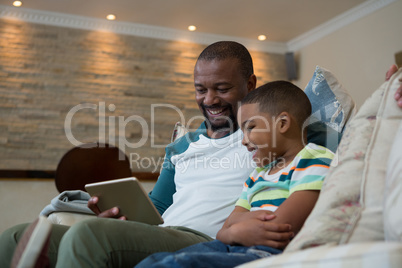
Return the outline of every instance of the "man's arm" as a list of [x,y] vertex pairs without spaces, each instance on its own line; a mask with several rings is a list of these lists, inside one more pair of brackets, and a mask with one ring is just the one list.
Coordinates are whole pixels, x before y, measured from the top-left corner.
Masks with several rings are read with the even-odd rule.
[[153,189],[149,194],[150,199],[154,204],[161,216],[167,208],[173,203],[173,196],[176,191],[176,186],[174,181],[175,171],[174,167],[167,158],[165,159],[162,171]]

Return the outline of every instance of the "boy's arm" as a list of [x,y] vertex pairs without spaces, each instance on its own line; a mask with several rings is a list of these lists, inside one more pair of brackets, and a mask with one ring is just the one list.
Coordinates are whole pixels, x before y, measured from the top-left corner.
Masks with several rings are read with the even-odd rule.
[[310,214],[318,198],[320,191],[318,190],[303,190],[301,191],[297,191],[291,194],[278,208],[275,212],[276,217],[270,221],[273,223],[286,223],[291,225],[291,229],[296,235],[302,227],[309,214]]
[[250,219],[258,219],[262,221],[272,220],[275,216],[273,212],[265,210],[260,210],[251,212],[247,209],[241,206],[235,206],[235,208],[229,216],[225,222],[223,226],[229,227],[234,224],[238,223],[238,222]]
[[319,190],[305,190],[303,191],[297,191],[290,195],[278,208],[274,213],[262,210],[251,212],[244,208],[237,206],[226,221],[222,228],[217,235],[217,239],[227,244],[240,244],[245,246],[262,245],[269,246],[275,248],[285,248],[295,234],[300,230],[309,214],[312,210],[318,198],[319,194]]
[[290,241],[290,239],[295,235],[290,231],[291,227],[289,224],[282,224],[278,222],[274,223],[271,220],[277,217],[272,212],[263,210],[250,212],[251,211],[237,205],[230,215],[217,235],[217,239],[227,244],[240,244],[245,246],[262,245],[278,248],[285,248]]

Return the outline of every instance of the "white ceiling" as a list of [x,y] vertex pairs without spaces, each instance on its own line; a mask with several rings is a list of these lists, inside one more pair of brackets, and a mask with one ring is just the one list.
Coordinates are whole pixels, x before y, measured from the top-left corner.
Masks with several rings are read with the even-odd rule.
[[[356,13],[360,9],[364,9],[369,5],[377,5],[382,2],[392,2],[392,0],[22,0],[23,4],[21,10],[26,9],[55,12],[104,20],[107,14],[114,13],[117,17],[117,23],[157,26],[186,32],[189,25],[197,25],[197,34],[208,34],[235,37],[255,41],[258,35],[263,34],[267,36],[266,42],[286,44],[308,32],[313,30],[325,24],[331,24],[332,20],[352,11]],[[13,0],[0,0],[0,5],[7,6],[12,6]],[[8,17],[9,13],[0,17]]]

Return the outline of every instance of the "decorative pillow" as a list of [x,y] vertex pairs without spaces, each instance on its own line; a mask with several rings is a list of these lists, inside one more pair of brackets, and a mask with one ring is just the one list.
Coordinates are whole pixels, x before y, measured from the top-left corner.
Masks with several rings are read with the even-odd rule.
[[349,236],[345,234],[344,239],[351,243],[379,240],[384,240],[383,215],[383,208],[385,181],[386,177],[388,159],[392,148],[392,144],[402,119],[402,109],[398,107],[394,97],[396,90],[401,84],[398,78],[402,78],[402,69],[399,69],[397,73],[391,78],[385,89],[383,100],[379,109],[377,116],[377,120],[373,135],[373,139],[368,150],[365,165],[362,174],[362,187],[359,201],[363,208],[362,212],[359,216],[359,220]]
[[402,242],[402,219],[401,215],[402,205],[402,155],[401,151],[402,147],[402,123],[400,123],[399,128],[395,137],[393,144],[391,145],[392,149],[389,157],[387,169],[386,182],[384,196],[385,197],[384,204],[384,223],[385,239],[388,241],[397,241]]
[[307,140],[316,144],[324,146],[335,152],[341,139],[344,128],[347,123],[356,113],[356,107],[355,103],[347,91],[331,72],[317,65],[313,76],[306,87],[305,92],[311,102],[312,108],[312,114],[307,130],[308,135]]
[[[179,138],[183,136],[190,131],[180,122],[176,122],[176,123],[173,130],[171,138],[171,142],[173,142],[177,140]],[[161,174],[163,167],[163,165],[162,164],[159,171]],[[164,159],[166,156],[165,154]]]
[[177,139],[185,135],[188,131],[186,127],[184,126],[179,122],[177,122],[174,127],[173,134],[172,132],[171,142],[173,142]]
[[340,133],[336,131],[323,122],[319,121],[313,123],[309,123],[307,127],[307,141],[310,142],[323,146],[329,149],[333,152],[336,152],[338,146],[342,137],[342,133]]
[[310,120],[313,123],[319,121],[324,123],[338,132],[342,133],[346,124],[351,117],[353,117],[356,112],[356,105],[352,98],[347,91],[331,72],[317,65],[313,76],[306,87],[305,92],[311,102],[312,108],[312,116]]
[[344,134],[338,149],[338,161],[333,161],[328,174],[325,180],[317,203],[302,229],[285,250],[290,251],[331,243],[362,242],[383,239],[382,203],[385,180],[386,165],[391,144],[402,116],[402,110],[397,106],[393,96],[400,83],[396,78],[402,74],[401,68],[390,80],[382,85],[364,104],[345,130]]

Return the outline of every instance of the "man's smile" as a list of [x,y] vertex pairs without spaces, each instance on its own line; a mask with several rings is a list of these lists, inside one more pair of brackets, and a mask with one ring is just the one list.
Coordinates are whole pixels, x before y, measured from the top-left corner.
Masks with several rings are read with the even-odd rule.
[[208,106],[202,105],[202,107],[205,112],[205,116],[212,119],[221,119],[218,117],[225,117],[229,116],[228,112],[226,111],[230,111],[231,106],[230,105],[222,106]]
[[217,109],[219,110],[215,109],[207,109],[208,112],[213,115],[217,115],[223,112],[224,109]]

